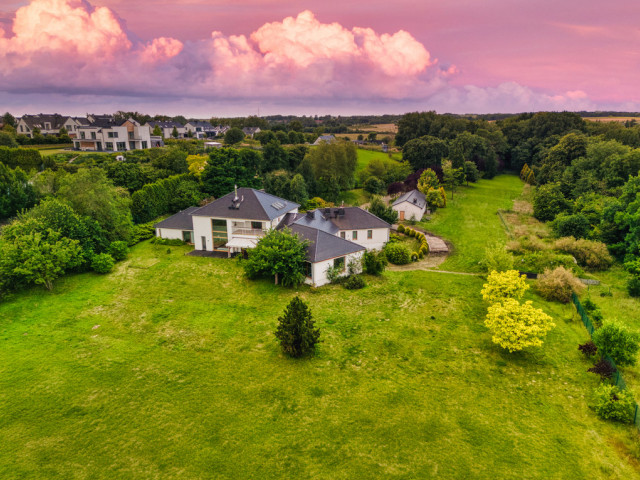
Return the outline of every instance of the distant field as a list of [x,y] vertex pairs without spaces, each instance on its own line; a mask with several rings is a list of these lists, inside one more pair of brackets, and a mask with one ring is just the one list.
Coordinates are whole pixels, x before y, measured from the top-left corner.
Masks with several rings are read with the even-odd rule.
[[640,122],[640,117],[583,117],[584,121],[585,120],[596,122],[624,122],[634,120]]
[[357,129],[362,131],[371,132],[384,133],[397,134],[398,129],[396,124],[370,124],[372,125],[366,124],[367,125],[355,125],[350,128]]

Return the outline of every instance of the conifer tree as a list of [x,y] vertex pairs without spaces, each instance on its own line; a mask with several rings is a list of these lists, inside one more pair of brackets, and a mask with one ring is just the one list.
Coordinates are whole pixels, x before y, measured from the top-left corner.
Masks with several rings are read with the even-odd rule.
[[316,343],[319,341],[320,331],[316,328],[308,305],[297,296],[294,297],[286,308],[283,316],[278,318],[279,324],[275,334],[279,340],[284,352],[290,356],[296,358],[301,357],[314,352]]

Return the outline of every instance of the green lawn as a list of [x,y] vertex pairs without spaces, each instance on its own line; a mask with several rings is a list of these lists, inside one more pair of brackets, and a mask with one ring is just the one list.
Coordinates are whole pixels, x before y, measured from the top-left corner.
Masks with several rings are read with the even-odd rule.
[[395,161],[401,161],[402,159],[401,154],[392,154],[390,159],[389,154],[379,151],[375,151],[363,149],[357,149],[358,157],[357,165],[355,174],[357,179],[359,172],[365,169],[368,164],[374,159],[379,159],[384,162]]
[[452,199],[451,192],[447,190],[447,208],[438,209],[428,222],[421,222],[420,226],[429,231],[441,236],[453,244],[452,254],[439,268],[444,270],[471,272],[481,272],[478,262],[483,258],[485,248],[494,243],[506,243],[507,235],[496,210],[511,208],[514,199],[522,193],[523,183],[516,175],[501,175],[491,180],[482,180],[467,187],[458,187]]
[[[189,247],[165,247],[144,242],[109,275],[83,274],[60,279],[52,293],[38,288],[9,297],[0,306],[0,478],[157,479],[317,478],[321,479],[388,478],[493,479],[497,478],[612,479],[640,478],[638,435],[633,428],[600,421],[588,407],[591,392],[598,382],[576,347],[588,337],[571,307],[545,303],[529,293],[528,298],[553,316],[556,324],[542,349],[510,355],[495,346],[482,322],[486,310],[480,296],[482,278],[423,271],[387,272],[360,291],[348,291],[339,286],[291,290],[274,286],[268,281],[247,281],[235,260],[185,257]],[[296,292],[308,302],[323,336],[316,357],[300,360],[283,357],[273,335],[279,315]],[[482,198],[490,209],[491,182],[482,182],[464,193],[471,207]],[[463,221],[457,230],[466,238],[482,231],[472,221]],[[498,191],[518,189],[510,177],[499,177],[494,185]]]

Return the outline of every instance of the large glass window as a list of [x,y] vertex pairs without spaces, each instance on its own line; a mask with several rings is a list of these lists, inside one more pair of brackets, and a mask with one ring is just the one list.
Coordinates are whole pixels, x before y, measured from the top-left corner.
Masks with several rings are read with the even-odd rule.
[[123,151],[126,150],[126,143],[124,142],[117,142],[117,148],[119,151]]
[[262,229],[262,222],[251,221],[251,228],[254,229]]
[[228,241],[227,228],[227,220],[220,220],[212,219],[212,229],[213,243],[214,249],[223,249]]
[[106,142],[106,150],[112,151],[114,150],[113,146],[113,142]]
[[344,271],[345,267],[345,257],[334,258],[334,268],[336,268],[341,271]]

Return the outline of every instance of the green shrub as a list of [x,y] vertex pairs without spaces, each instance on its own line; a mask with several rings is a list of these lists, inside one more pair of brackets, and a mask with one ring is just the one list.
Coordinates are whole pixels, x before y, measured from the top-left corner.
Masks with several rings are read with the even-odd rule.
[[363,262],[363,266],[364,270],[367,274],[374,275],[381,275],[386,267],[387,265],[387,259],[383,251],[378,251],[373,250],[364,252]]
[[489,273],[493,271],[501,272],[511,270],[514,268],[514,256],[505,250],[505,247],[499,244],[496,244],[485,249],[484,258],[480,261],[480,265]]
[[104,274],[111,272],[115,264],[115,262],[112,256],[106,253],[102,253],[93,256],[91,264],[91,268],[97,273]]
[[538,236],[534,235],[529,235],[520,237],[516,240],[512,241],[507,244],[507,250],[508,250],[516,254],[524,254],[528,252],[534,252],[548,250],[550,247],[550,245],[542,241]]
[[574,291],[578,294],[586,287],[568,270],[563,267],[558,267],[552,271],[546,268],[544,274],[538,277],[536,284],[537,291],[545,299],[553,301],[558,301],[562,303],[567,303],[571,300],[571,296]]
[[422,244],[419,251],[423,255],[425,256],[428,255],[429,251],[428,249],[428,245],[424,244]]
[[411,255],[411,261],[414,262],[418,261],[419,257],[419,256],[418,252],[413,252]]
[[570,215],[564,214],[559,214],[551,223],[551,227],[553,232],[556,237],[567,237],[571,236],[577,238],[586,238],[592,228],[587,217],[582,214],[574,214]]
[[397,229],[398,233],[403,233],[405,232],[405,228],[404,225],[400,224]]
[[586,299],[582,304],[583,307],[595,328],[597,329],[601,327],[603,322],[603,315],[599,308],[598,308],[596,304],[589,299]]
[[144,224],[134,225],[131,235],[128,242],[128,246],[132,246],[140,242],[155,237],[155,230],[154,226],[155,222],[150,222]]
[[178,246],[185,245],[185,242],[179,239],[167,239],[159,237],[154,237],[151,241],[152,244],[162,245],[169,246]]
[[388,261],[394,264],[398,265],[402,265],[410,263],[411,259],[411,253],[409,249],[404,245],[399,243],[389,243],[385,246],[384,251],[385,255]]
[[640,297],[640,276],[633,275],[628,281],[627,285],[627,289],[628,293],[631,297]]
[[401,241],[401,237],[399,235],[395,234],[390,234],[389,240],[388,243],[396,243]]
[[359,275],[352,275],[347,278],[343,284],[344,288],[351,290],[359,289],[364,288],[366,284],[363,278]]
[[551,251],[540,251],[538,252],[530,252],[520,257],[516,257],[514,263],[514,267],[521,271],[541,273],[546,269],[553,269],[559,267],[563,267],[569,270],[573,270],[579,274],[582,273],[575,263],[573,257],[569,255],[555,253]]
[[573,255],[578,263],[578,264],[591,270],[606,270],[612,265],[613,259],[609,253],[605,244],[601,242],[582,239],[577,240],[573,237],[565,237],[556,241],[554,245],[555,249]]
[[617,387],[609,384],[603,383],[594,392],[595,399],[594,410],[598,416],[606,420],[612,420],[630,424],[633,420],[636,404],[631,393],[627,390],[621,390]]
[[630,332],[623,327],[614,323],[605,323],[602,327],[593,333],[593,341],[596,345],[603,356],[607,354],[618,366],[635,365],[637,360],[637,354],[640,347],[640,339],[638,334]]
[[127,242],[121,241],[115,241],[110,243],[108,250],[108,253],[112,256],[115,261],[119,261],[124,260],[127,256],[129,252]]
[[423,259],[424,258],[424,254],[422,250],[420,250],[416,253],[418,253],[418,257],[419,259]]

